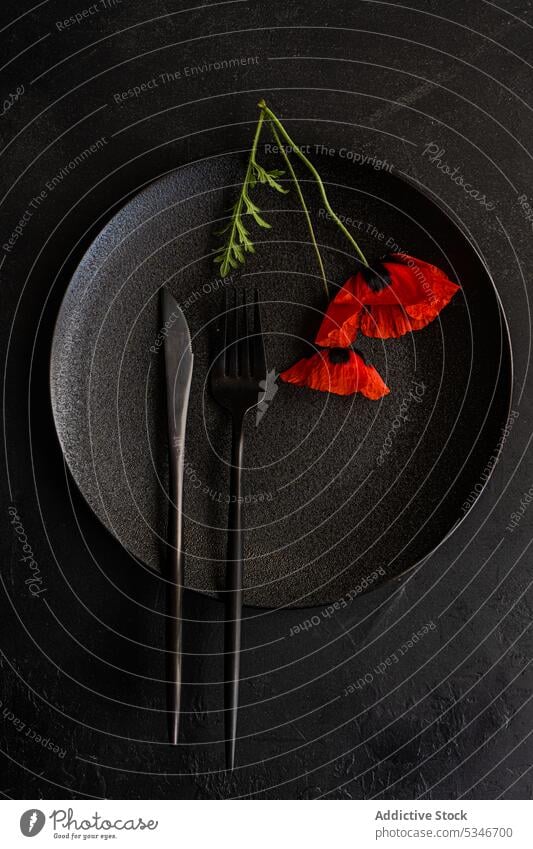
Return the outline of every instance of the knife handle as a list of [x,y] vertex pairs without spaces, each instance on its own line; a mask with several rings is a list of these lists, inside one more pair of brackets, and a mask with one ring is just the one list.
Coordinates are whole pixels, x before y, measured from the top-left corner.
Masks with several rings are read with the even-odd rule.
[[170,742],[174,745],[178,743],[181,699],[182,677],[182,615],[184,578],[183,523],[182,515],[183,501],[183,445],[180,449],[171,444],[170,449],[170,498],[168,542],[169,546],[168,592],[168,612],[169,620],[167,646],[169,661],[169,703],[170,717],[169,732]]

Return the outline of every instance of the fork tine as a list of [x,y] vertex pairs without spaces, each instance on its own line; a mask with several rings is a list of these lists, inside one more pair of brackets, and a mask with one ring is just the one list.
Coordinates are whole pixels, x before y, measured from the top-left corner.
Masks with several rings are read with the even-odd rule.
[[224,312],[219,317],[217,323],[217,335],[220,340],[220,344],[214,358],[211,373],[211,380],[216,379],[220,379],[224,377],[226,370],[226,358],[228,327],[228,294],[225,290]]
[[262,335],[261,315],[257,289],[255,289],[253,298],[254,310],[254,315],[253,336],[251,342],[253,357],[253,374],[256,379],[261,380],[266,379],[266,360],[263,333]]
[[226,366],[225,373],[229,376],[237,376],[238,370],[238,353],[236,344],[238,327],[237,322],[237,296],[236,291],[233,287],[231,299],[227,294],[226,331],[225,345],[226,355]]
[[240,375],[248,377],[251,375],[251,356],[248,317],[248,301],[246,292],[243,288],[242,295],[240,330],[240,351],[239,355],[240,361]]

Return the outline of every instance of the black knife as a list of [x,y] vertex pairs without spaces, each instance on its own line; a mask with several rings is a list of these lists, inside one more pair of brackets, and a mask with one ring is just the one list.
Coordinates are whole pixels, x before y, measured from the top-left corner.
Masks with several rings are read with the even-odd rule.
[[172,744],[177,744],[179,736],[182,674],[182,613],[184,578],[183,521],[183,487],[186,423],[193,367],[193,358],[189,328],[184,315],[178,304],[167,288],[163,287],[161,291],[161,310],[163,323],[167,411],[169,459],[169,493],[170,499],[168,533],[167,607],[168,611],[167,645],[169,693],[169,737]]

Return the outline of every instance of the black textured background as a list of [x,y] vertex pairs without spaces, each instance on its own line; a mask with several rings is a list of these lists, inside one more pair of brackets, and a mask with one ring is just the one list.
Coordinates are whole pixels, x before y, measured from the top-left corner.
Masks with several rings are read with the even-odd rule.
[[[3,770],[0,788],[6,797],[120,797],[401,798],[530,798],[531,792],[530,552],[531,508],[523,498],[533,484],[527,452],[531,428],[531,400],[527,386],[530,344],[528,285],[533,228],[517,198],[530,191],[531,3],[379,2],[231,2],[191,7],[187,2],[114,3],[61,32],[55,22],[84,8],[83,2],[9,3],[1,9],[2,98],[24,86],[24,92],[0,117],[2,155],[0,225],[3,246],[36,195],[46,191],[11,251],[0,250],[0,288],[6,412],[2,534],[2,667],[0,725]],[[492,481],[457,533],[404,583],[382,589],[339,608],[256,615],[246,628],[238,770],[230,779],[223,774],[220,605],[191,593],[187,598],[188,627],[185,741],[178,751],[166,746],[163,713],[163,594],[158,579],[133,565],[86,508],[66,474],[50,414],[47,374],[51,332],[63,291],[83,249],[121,200],[182,161],[248,145],[258,93],[265,94],[297,134],[309,120],[326,144],[335,145],[340,122],[357,150],[386,159],[433,191],[459,215],[493,273],[510,325],[515,361],[514,422]],[[47,592],[33,599],[24,583],[28,573],[7,507],[14,504]],[[422,153],[431,141],[445,150],[441,157],[494,205],[490,210],[469,196]],[[50,192],[45,183],[87,146],[103,136],[107,143]],[[167,71],[181,76],[117,105],[114,95]],[[205,71],[191,78],[184,68],[236,57],[258,57],[238,70]],[[417,630],[423,634],[412,647],[404,647]],[[522,516],[512,531],[507,528],[514,513]]]

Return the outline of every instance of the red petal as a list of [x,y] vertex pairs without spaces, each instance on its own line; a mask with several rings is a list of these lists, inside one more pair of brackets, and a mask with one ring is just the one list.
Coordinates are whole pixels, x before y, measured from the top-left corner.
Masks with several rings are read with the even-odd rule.
[[422,329],[439,315],[460,287],[451,281],[438,267],[405,254],[397,255],[402,261],[392,261],[383,263],[390,274],[391,284],[378,292],[374,292],[369,288],[361,275],[357,276],[355,288],[356,297],[365,304],[366,310],[361,316],[359,325],[361,332],[368,336],[382,338],[397,337],[409,332]]
[[361,273],[349,278],[329,304],[315,339],[317,345],[325,347],[345,347],[353,342],[359,330],[367,336],[382,338],[397,337],[424,327],[437,317],[460,287],[454,283],[436,266],[406,254],[395,254],[383,264],[390,277],[391,283],[376,293],[369,287]]
[[316,344],[325,347],[347,347],[353,342],[357,334],[361,310],[363,305],[359,299],[355,296],[354,292],[356,277],[350,277],[330,303],[326,311],[321,325],[315,339]]
[[341,395],[348,395],[358,392],[369,398],[375,400],[391,392],[373,367],[366,364],[362,358],[353,351],[349,351],[349,359],[343,363],[331,363],[328,351],[320,351],[308,358],[301,359],[291,367],[279,375],[281,379],[292,384]]
[[411,321],[404,309],[400,306],[374,306],[363,313],[360,324],[360,329],[363,334],[369,337],[378,338],[395,338],[400,337],[414,329]]

